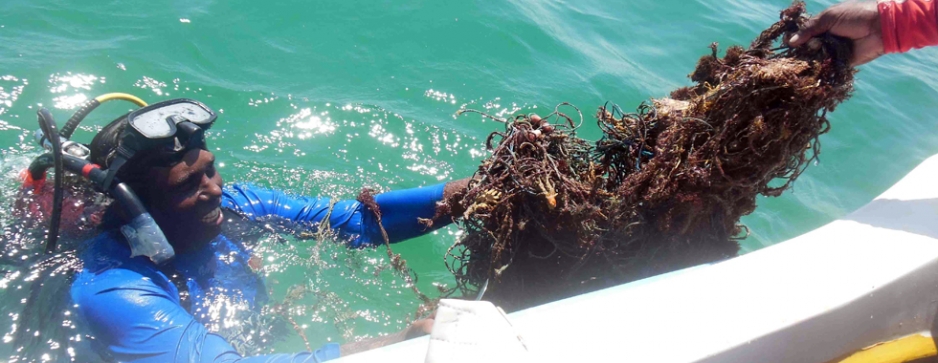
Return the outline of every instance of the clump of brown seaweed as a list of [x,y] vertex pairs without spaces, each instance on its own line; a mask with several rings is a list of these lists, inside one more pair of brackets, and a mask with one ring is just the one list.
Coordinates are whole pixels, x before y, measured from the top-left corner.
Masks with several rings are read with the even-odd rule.
[[851,95],[854,71],[847,63],[850,43],[828,35],[811,45],[792,49],[780,41],[807,21],[804,2],[797,1],[746,49],[734,45],[719,59],[716,44],[711,44],[712,54],[702,57],[690,77],[696,85],[675,90],[669,97],[641,104],[636,113],[624,113],[616,106],[602,106],[596,116],[604,137],[593,144],[577,137],[575,119],[558,109],[544,118],[520,115],[506,121],[506,131],[493,133],[486,144],[493,154],[482,163],[466,192],[448,201],[467,234],[450,250],[447,262],[463,293],[471,296],[486,290],[485,297],[513,310],[684,267],[728,258],[738,253],[738,240],[747,234],[739,219],[755,210],[757,195],[780,196],[820,153],[818,137],[830,129],[826,114]]

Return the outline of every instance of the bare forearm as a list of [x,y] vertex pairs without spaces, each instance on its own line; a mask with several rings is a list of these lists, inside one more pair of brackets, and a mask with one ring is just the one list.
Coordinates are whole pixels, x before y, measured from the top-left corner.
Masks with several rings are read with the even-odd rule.
[[346,343],[340,346],[340,355],[344,357],[345,356],[378,348],[400,342],[406,340],[407,334],[406,330],[385,336],[367,339],[357,342]]
[[408,339],[412,339],[424,335],[429,334],[434,322],[435,311],[429,318],[414,321],[408,328],[400,332],[381,337],[366,339],[358,342],[348,343],[340,346],[340,355],[345,356],[401,342]]

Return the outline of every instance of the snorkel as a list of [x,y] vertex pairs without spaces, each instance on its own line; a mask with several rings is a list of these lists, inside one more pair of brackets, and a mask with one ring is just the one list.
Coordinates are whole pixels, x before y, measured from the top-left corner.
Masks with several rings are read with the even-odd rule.
[[[29,167],[24,186],[37,192],[42,189],[48,169],[54,168],[54,196],[47,243],[45,249],[47,253],[54,253],[58,237],[63,199],[63,173],[67,171],[80,176],[89,181],[95,190],[106,194],[119,203],[129,222],[121,226],[120,230],[127,240],[131,250],[131,257],[146,256],[159,266],[174,258],[175,252],[162,231],[134,191],[117,177],[121,169],[138,153],[149,152],[179,153],[194,148],[205,149],[204,131],[211,127],[217,116],[211,109],[197,101],[186,99],[176,99],[148,105],[137,97],[121,94],[110,94],[93,99],[83,106],[67,123],[61,132],[57,132],[56,124],[48,110],[42,109],[38,112],[40,129],[36,134],[36,139],[48,152],[36,158]],[[87,146],[69,140],[71,134],[88,114],[102,102],[119,99],[131,101],[142,107],[117,120],[128,124],[120,133],[118,144],[106,168],[89,161],[91,153]]]

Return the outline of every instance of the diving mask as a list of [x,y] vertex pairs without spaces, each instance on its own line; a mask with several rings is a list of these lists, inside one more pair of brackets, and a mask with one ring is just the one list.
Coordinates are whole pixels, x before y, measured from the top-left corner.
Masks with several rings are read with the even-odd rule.
[[117,150],[117,156],[108,169],[108,178],[104,181],[106,189],[123,164],[130,159],[138,152],[160,149],[165,152],[172,153],[178,153],[184,150],[197,149],[206,149],[204,131],[210,128],[218,116],[203,103],[188,99],[176,99],[153,104],[130,113],[127,117],[128,125],[121,134],[119,146]]

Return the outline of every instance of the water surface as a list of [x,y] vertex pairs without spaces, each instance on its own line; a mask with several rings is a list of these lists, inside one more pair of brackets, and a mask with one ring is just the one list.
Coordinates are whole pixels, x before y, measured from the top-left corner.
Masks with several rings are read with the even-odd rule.
[[[385,190],[421,186],[469,176],[485,155],[484,138],[502,125],[475,116],[453,117],[464,106],[507,116],[515,112],[544,112],[565,101],[580,106],[588,113],[609,100],[627,109],[689,83],[686,76],[713,40],[723,45],[747,44],[789,4],[786,0],[654,0],[336,1],[124,1],[6,0],[0,3],[0,176],[0,205],[10,206],[18,174],[39,151],[31,140],[37,108],[48,107],[62,124],[83,100],[108,92],[131,92],[151,102],[180,97],[199,99],[221,113],[209,141],[226,181],[247,181],[300,194],[353,198],[363,185]],[[759,210],[742,220],[753,232],[741,245],[746,253],[799,235],[849,213],[874,198],[928,156],[938,152],[936,50],[888,56],[860,69],[855,96],[832,114],[832,132],[822,138],[822,156],[783,197],[759,200]],[[335,245],[290,239],[284,245],[272,237],[258,242],[275,302],[303,290],[289,314],[314,345],[393,332],[404,327],[419,303],[387,265],[383,250],[348,251]],[[421,278],[417,286],[432,294],[435,284],[453,283],[440,257],[456,239],[457,229],[450,228],[395,246]],[[0,333],[7,334],[0,345],[2,356],[17,355],[9,334],[18,322],[30,273],[13,269],[0,282]],[[80,345],[81,336],[65,310],[48,319],[65,327],[64,339],[52,337],[27,350],[35,357],[67,358],[69,347]],[[89,142],[95,130],[131,107],[117,102],[103,106],[88,118],[74,139]],[[283,352],[306,349],[294,328],[286,327],[281,341],[264,349]],[[35,258],[30,250],[19,249],[7,259]],[[809,9],[817,13],[831,1],[810,1]],[[11,210],[2,207],[0,217],[9,227]],[[22,235],[15,242],[27,247],[36,239]],[[583,128],[582,137],[597,138],[596,128]]]

